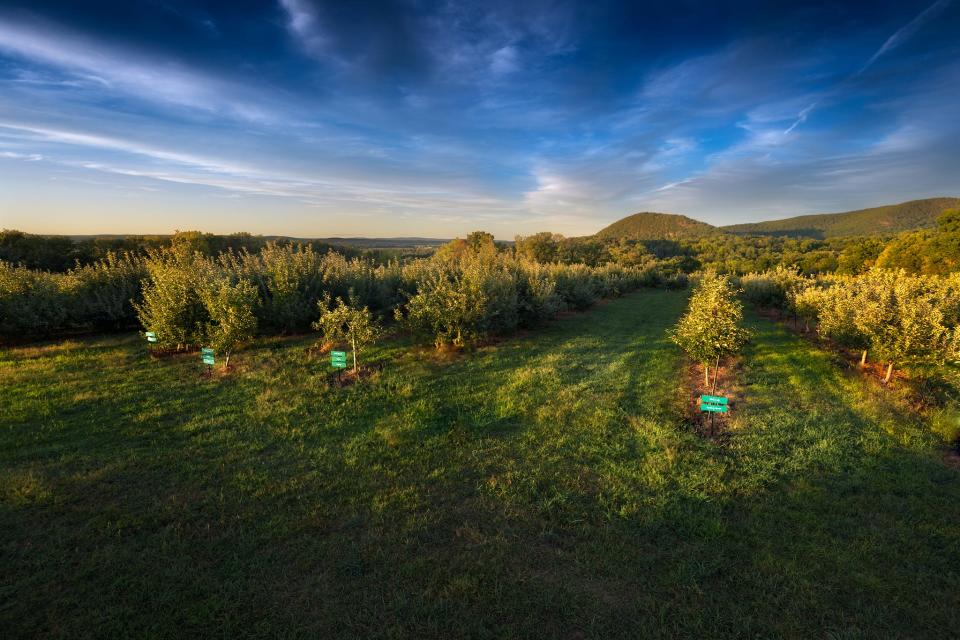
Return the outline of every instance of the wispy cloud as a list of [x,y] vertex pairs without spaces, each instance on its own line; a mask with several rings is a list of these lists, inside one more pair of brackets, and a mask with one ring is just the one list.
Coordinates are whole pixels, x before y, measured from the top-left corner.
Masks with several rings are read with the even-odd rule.
[[[830,92],[835,94],[843,89],[845,83],[864,74],[882,56],[903,44],[915,35],[927,23],[950,4],[953,0],[937,0],[914,18],[891,35],[857,72],[847,78]],[[813,102],[799,112],[795,121],[783,132],[788,134],[795,130],[798,126],[806,122],[811,112],[819,106],[826,96]]]
[[6,130],[29,135],[44,141],[123,152],[194,167],[203,171],[238,175],[250,172],[249,168],[203,157],[154,147],[134,141],[95,134],[43,127],[19,123],[0,121],[0,131]]
[[799,112],[797,118],[784,132],[784,134],[789,134],[801,124],[803,124],[807,119],[810,113],[819,105],[820,101],[818,100],[811,103]]
[[[95,83],[102,90],[150,102],[166,103],[203,111],[221,113],[249,120],[261,120],[268,117],[268,110],[248,89],[215,76],[198,72],[171,59],[106,44],[65,30],[14,21],[0,17],[0,52],[17,56],[27,62],[57,68],[83,83]],[[25,70],[23,78],[65,85],[69,82]]]
[[952,0],[937,0],[914,18],[891,35],[883,44],[868,60],[857,74],[862,74],[874,64],[880,57],[904,43],[914,36],[922,27],[950,4]]

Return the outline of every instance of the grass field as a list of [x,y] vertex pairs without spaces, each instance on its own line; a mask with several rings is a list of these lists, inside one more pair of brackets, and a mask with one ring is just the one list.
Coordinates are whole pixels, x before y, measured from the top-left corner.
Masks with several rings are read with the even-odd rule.
[[664,335],[686,305],[684,292],[649,291],[625,298],[464,356],[441,357],[396,339],[372,354],[387,365],[379,377],[344,389],[327,387],[325,360],[306,356],[307,338],[269,340],[239,355],[237,373],[202,380],[197,355],[151,361],[137,336],[107,337],[0,351],[0,634],[4,637],[358,637],[719,638],[945,638],[960,629],[960,472],[944,464],[939,444],[925,426],[887,401],[881,391],[838,369],[831,357],[766,320],[750,319],[755,337],[743,357],[732,421],[716,440],[699,437],[683,418],[688,394],[683,357]]

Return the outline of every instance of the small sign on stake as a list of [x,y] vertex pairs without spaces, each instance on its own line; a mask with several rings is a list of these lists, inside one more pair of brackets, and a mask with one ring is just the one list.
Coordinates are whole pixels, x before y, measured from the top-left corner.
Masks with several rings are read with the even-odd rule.
[[347,367],[346,356],[346,352],[342,351],[331,351],[331,366],[337,369],[344,369]]
[[702,412],[717,413],[725,413],[729,410],[727,406],[723,405],[713,405],[701,404],[700,407]]
[[203,363],[209,366],[213,366],[215,363],[214,349],[210,348],[201,348],[201,358]]
[[702,412],[717,413],[725,413],[729,411],[728,398],[720,396],[702,395],[700,398],[700,407]]
[[147,342],[152,343],[157,343],[158,341],[157,337],[155,332],[146,332],[145,335]]

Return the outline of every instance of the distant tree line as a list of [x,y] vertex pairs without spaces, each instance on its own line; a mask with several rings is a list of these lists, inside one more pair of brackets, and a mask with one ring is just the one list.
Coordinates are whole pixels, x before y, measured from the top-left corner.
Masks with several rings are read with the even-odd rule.
[[[901,233],[897,235],[818,239],[768,235],[747,236],[718,233],[684,240],[649,240],[599,239],[593,236],[569,238],[548,232],[516,237],[514,244],[494,243],[501,250],[512,250],[518,258],[544,263],[581,264],[593,267],[614,263],[624,266],[646,266],[654,264],[664,273],[685,274],[708,270],[734,275],[761,272],[780,266],[792,266],[807,275],[831,273],[854,275],[865,272],[874,266],[904,270],[919,274],[944,274],[960,269],[960,208],[942,213],[935,229]],[[145,255],[149,250],[172,246],[174,242],[207,256],[233,251],[260,252],[271,240],[246,233],[220,235],[191,231],[178,232],[171,236],[133,236],[74,239],[69,237],[32,235],[13,230],[0,231],[0,260],[32,269],[60,272],[97,262],[111,253]],[[364,249],[316,242],[309,242],[320,251],[334,250],[349,257],[365,256],[381,264],[395,259],[410,260],[428,256],[434,250],[427,248]],[[436,251],[457,251],[461,243],[475,242],[464,238]],[[272,241],[277,244],[308,244],[300,240],[281,239]],[[492,242],[491,234],[477,232]]]
[[[0,235],[0,261],[44,271],[65,272],[75,267],[88,265],[98,262],[110,254],[128,254],[145,255],[148,251],[176,244],[208,256],[213,256],[230,251],[259,252],[270,240],[244,232],[221,235],[196,231],[178,231],[171,235],[97,236],[82,238],[28,234],[17,230],[1,230]],[[399,251],[381,250],[370,250],[365,252],[347,247],[335,247],[329,244],[312,242],[313,246],[321,250],[334,249],[349,256],[365,254],[375,257],[398,255]],[[300,240],[281,239],[273,241],[279,244],[306,244]]]

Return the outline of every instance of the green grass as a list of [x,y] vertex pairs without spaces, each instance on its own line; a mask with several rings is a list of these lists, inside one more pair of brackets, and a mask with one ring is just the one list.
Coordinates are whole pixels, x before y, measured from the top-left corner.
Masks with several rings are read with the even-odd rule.
[[684,360],[663,334],[684,309],[685,293],[642,292],[461,357],[446,359],[396,340],[372,355],[388,364],[380,377],[343,390],[327,387],[325,361],[306,357],[307,339],[271,339],[238,357],[242,370],[227,378],[200,379],[197,355],[150,361],[137,337],[111,337],[0,351],[0,632],[4,637],[185,636],[569,638],[708,637],[944,638],[960,625],[960,473],[943,463],[939,443],[922,423],[887,401],[881,391],[843,373],[827,355],[767,321],[751,319],[756,338],[746,352],[729,434],[713,441],[700,438],[684,420]]

